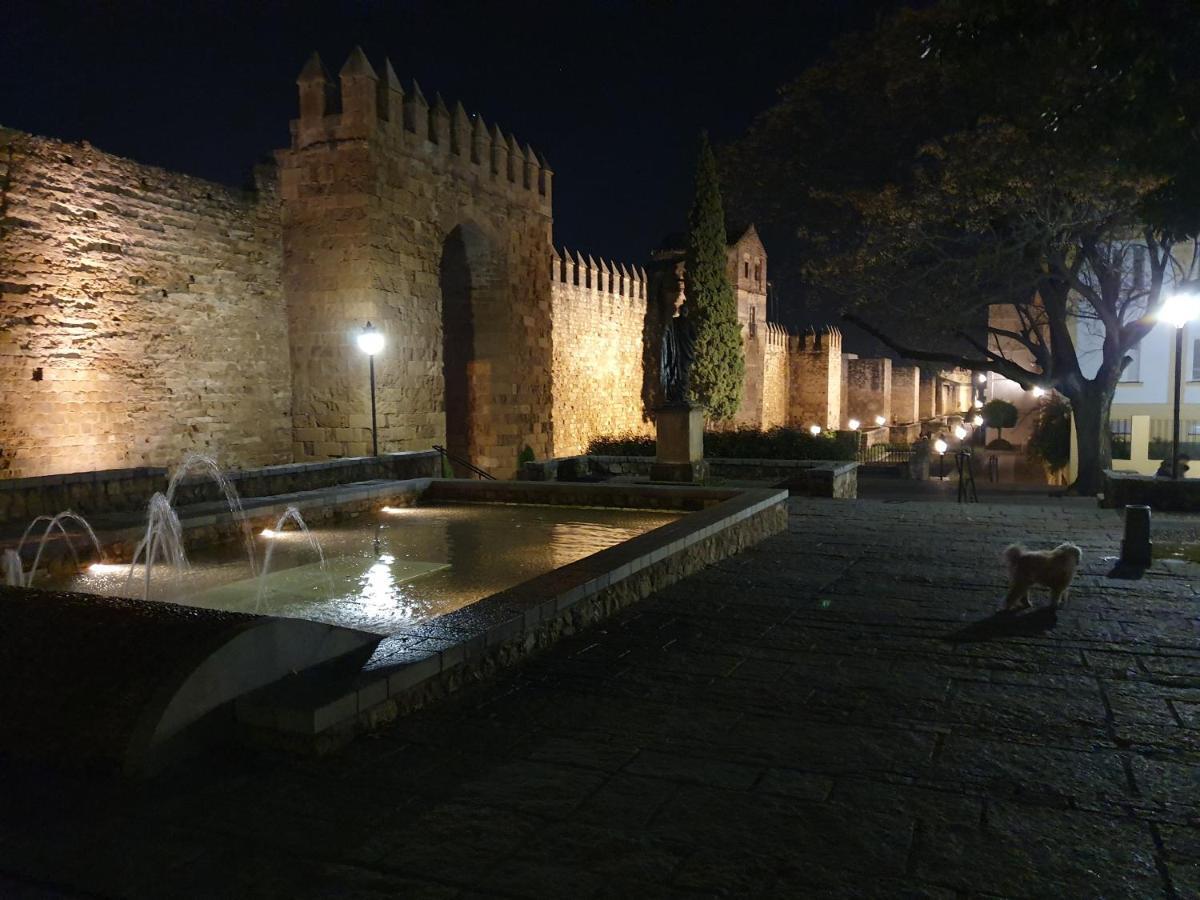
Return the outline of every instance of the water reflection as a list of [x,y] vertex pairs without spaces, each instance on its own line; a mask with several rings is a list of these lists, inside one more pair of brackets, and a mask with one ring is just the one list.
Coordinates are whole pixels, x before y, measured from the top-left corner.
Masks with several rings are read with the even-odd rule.
[[[382,511],[331,527],[311,529],[324,549],[332,593],[325,578],[298,534],[286,533],[256,540],[275,542],[274,560],[263,597],[262,612],[307,618],[387,633],[403,625],[449,612],[473,601],[572,562],[678,518],[678,514],[625,510],[480,504],[449,504]],[[244,554],[238,547],[192,553],[193,569],[178,576],[182,602],[213,608],[252,612],[256,585],[245,577]],[[58,580],[56,588],[120,595],[123,579],[101,570]]]

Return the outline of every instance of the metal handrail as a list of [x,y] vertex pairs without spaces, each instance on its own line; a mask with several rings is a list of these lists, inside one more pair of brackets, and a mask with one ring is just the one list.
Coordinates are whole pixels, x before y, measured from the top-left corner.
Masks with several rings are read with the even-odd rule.
[[433,445],[433,449],[441,454],[443,458],[448,460],[453,464],[461,466],[478,475],[481,479],[492,480],[496,480],[493,475],[482,469],[473,465],[468,461],[450,453],[445,447],[438,445]]

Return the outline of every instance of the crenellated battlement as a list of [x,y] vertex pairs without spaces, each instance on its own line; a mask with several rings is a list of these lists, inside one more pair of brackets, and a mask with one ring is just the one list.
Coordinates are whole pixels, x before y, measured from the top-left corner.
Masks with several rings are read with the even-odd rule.
[[573,253],[564,247],[561,254],[552,246],[549,259],[551,286],[565,285],[600,296],[605,295],[614,298],[634,299],[644,303],[646,297],[647,275],[643,268],[601,260],[597,262],[590,255],[585,259],[581,253]]
[[819,328],[810,328],[798,335],[789,335],[789,351],[794,352],[810,352],[841,353],[842,343],[842,333],[836,326],[826,325]]
[[415,79],[406,91],[389,60],[384,59],[379,75],[359,46],[354,48],[339,72],[336,85],[317,52],[312,54],[297,78],[300,114],[292,123],[293,150],[339,141],[377,139],[396,143],[424,157],[474,170],[483,183],[490,182],[512,193],[529,195],[548,211],[552,200],[553,171],[543,156],[526,143],[522,145],[512,133],[505,134],[497,124],[487,125],[482,116],[467,112],[461,102],[455,102],[452,110],[437,92],[431,104]]
[[780,324],[772,321],[767,321],[762,331],[766,345],[772,347],[782,347],[786,349],[788,345],[789,334],[786,328]]

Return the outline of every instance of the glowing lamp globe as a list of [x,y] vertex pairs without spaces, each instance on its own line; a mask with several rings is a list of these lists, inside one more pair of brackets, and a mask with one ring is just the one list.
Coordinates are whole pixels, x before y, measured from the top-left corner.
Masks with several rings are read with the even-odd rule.
[[861,424],[859,420],[853,418],[848,421],[848,427],[850,431],[855,431],[859,429]]
[[986,383],[987,377],[986,373],[978,373],[978,383],[982,384]]
[[943,455],[947,450],[948,446],[945,440],[940,438],[935,441],[934,446],[935,451]]
[[385,339],[383,334],[372,326],[369,321],[363,330],[356,337],[357,344],[360,350],[369,356],[373,356],[381,352],[385,344]]
[[1045,389],[1039,386],[1034,386],[1032,389],[1032,393],[1035,398],[1040,398],[1044,396],[1046,392]]
[[822,430],[820,425],[815,424],[810,427],[810,433],[814,436],[820,435]]
[[1159,314],[1159,319],[1179,328],[1183,327],[1200,316],[1200,294],[1188,292],[1186,293],[1176,293],[1167,297]]
[[880,415],[875,417],[875,424],[878,426],[883,426],[886,422],[886,418]]
[[961,441],[967,436],[967,430],[961,425],[955,426],[954,433],[956,438]]
[[983,417],[980,415],[975,415],[973,418],[972,423],[975,427],[979,427],[983,425]]
[[982,400],[976,399],[974,402],[974,408],[981,409],[984,405]]

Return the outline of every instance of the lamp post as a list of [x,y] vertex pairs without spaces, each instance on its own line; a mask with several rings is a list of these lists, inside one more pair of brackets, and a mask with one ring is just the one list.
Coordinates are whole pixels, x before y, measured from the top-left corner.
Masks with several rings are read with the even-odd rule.
[[1172,456],[1171,461],[1171,479],[1178,479],[1181,393],[1182,377],[1183,335],[1184,328],[1188,323],[1195,320],[1200,312],[1200,295],[1190,290],[1182,290],[1167,297],[1159,314],[1159,318],[1175,327],[1175,351]]
[[943,481],[945,477],[944,466],[944,459],[948,446],[947,442],[943,439],[939,437],[934,444],[935,451],[939,453],[940,457],[939,464],[939,479]]
[[371,411],[372,448],[374,456],[378,457],[377,423],[376,410],[374,356],[382,350],[385,342],[383,334],[374,328],[369,320],[362,331],[358,334],[356,339],[359,349],[367,355],[369,360]]

